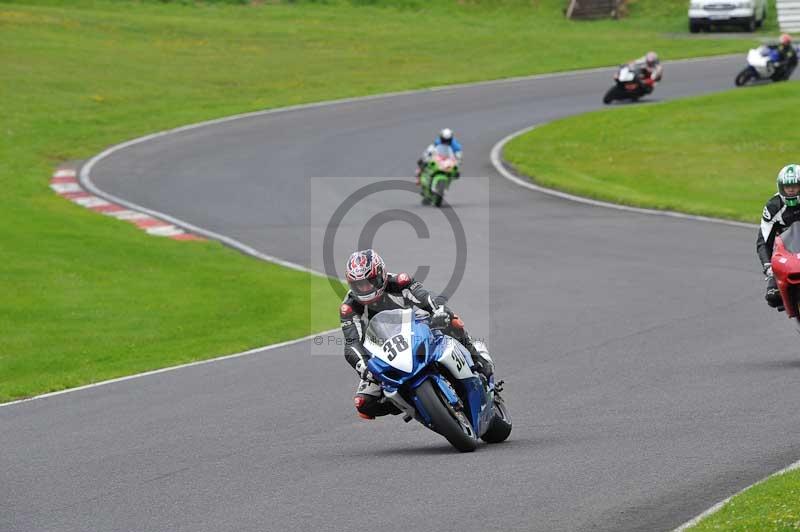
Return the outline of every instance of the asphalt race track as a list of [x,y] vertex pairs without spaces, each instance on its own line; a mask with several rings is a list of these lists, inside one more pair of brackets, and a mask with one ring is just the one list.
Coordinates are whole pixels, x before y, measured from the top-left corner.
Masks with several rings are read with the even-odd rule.
[[[409,94],[264,115],[186,131],[126,148],[99,162],[92,172],[93,182],[104,191],[236,239],[274,256],[322,270],[321,237],[331,213],[353,190],[380,177],[408,176],[420,151],[441,127],[452,126],[465,145],[464,175],[447,196],[467,235],[469,253],[464,279],[450,300],[475,336],[486,337],[505,385],[515,429],[508,442],[460,456],[440,436],[396,418],[366,422],[356,417],[351,398],[357,379],[335,345],[318,347],[307,341],[270,351],[0,408],[0,529],[4,531],[302,531],[669,530],[745,486],[799,458],[800,356],[792,323],[765,307],[753,229],[631,213],[579,204],[521,188],[500,177],[489,162],[490,148],[504,136],[532,124],[598,108],[613,71],[591,72]],[[420,238],[406,222],[393,221],[379,228],[374,242],[395,272],[431,264],[426,286],[439,290],[454,269],[454,238],[442,212],[422,207],[413,195],[399,191],[373,195],[345,217],[335,242],[335,263],[340,267],[371,215],[395,208],[417,215],[430,229],[429,238]],[[649,100],[661,100],[731,88],[744,57],[666,64],[665,80]],[[635,142],[636,131],[618,131]]]

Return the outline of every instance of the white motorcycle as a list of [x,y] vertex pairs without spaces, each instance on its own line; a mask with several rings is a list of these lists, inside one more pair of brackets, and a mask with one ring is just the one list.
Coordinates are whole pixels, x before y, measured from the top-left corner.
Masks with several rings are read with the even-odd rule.
[[735,77],[735,86],[742,86],[752,81],[761,81],[765,80],[780,81],[788,80],[791,76],[797,63],[779,67],[780,57],[776,46],[763,45],[749,51],[747,58],[748,65]]

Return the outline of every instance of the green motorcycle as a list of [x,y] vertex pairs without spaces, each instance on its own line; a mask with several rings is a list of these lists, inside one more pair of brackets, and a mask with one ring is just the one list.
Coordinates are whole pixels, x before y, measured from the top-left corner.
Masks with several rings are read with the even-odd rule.
[[428,162],[420,174],[420,183],[422,199],[422,204],[432,204],[437,207],[441,206],[445,192],[450,185],[453,179],[457,179],[460,175],[459,170],[459,161],[451,147],[447,145],[443,145],[436,146]]

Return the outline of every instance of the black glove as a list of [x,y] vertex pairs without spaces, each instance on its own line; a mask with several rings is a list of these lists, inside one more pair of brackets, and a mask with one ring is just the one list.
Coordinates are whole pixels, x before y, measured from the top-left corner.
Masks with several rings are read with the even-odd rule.
[[360,359],[356,364],[355,368],[361,379],[367,381],[376,382],[376,381],[373,375],[369,370],[367,365],[364,361]]
[[451,315],[443,305],[436,308],[432,316],[431,321],[431,329],[446,329],[450,325]]

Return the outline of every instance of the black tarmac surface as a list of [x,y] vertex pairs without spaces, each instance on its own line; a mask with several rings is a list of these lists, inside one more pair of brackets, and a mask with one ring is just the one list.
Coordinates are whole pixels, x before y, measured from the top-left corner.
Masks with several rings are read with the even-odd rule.
[[[357,380],[336,346],[308,341],[242,358],[213,363],[0,408],[0,531],[301,531],[670,530],[730,494],[799,458],[800,355],[792,323],[765,306],[753,229],[629,213],[579,204],[520,188],[499,176],[489,162],[491,146],[508,134],[531,124],[599,108],[613,70],[602,71],[417,93],[246,118],[160,138],[115,153],[96,165],[91,179],[104,191],[237,239],[268,254],[320,269],[323,231],[331,214],[353,190],[380,177],[409,176],[419,153],[442,126],[452,127],[465,145],[464,176],[447,196],[467,235],[468,255],[463,281],[451,299],[474,335],[486,338],[505,384],[515,426],[509,442],[462,455],[418,424],[391,418],[368,422],[356,417],[351,398]],[[346,217],[335,240],[335,264],[340,267],[371,215],[398,208],[419,217],[431,231],[421,239],[406,222],[393,221],[377,229],[375,243],[394,272],[432,266],[425,285],[440,290],[453,270],[457,251],[447,218],[405,191],[372,195]],[[650,100],[661,100],[731,88],[744,57],[667,64],[665,79]]]

